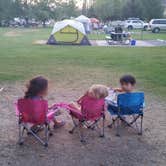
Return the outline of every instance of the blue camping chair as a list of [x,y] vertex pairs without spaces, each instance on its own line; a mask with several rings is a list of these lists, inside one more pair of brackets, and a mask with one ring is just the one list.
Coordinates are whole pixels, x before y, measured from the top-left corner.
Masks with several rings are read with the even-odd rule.
[[[134,128],[136,130],[138,130],[138,134],[142,135],[142,130],[143,116],[144,98],[144,93],[140,92],[135,92],[137,93],[129,93],[119,94],[118,97],[117,102],[117,106],[109,105],[108,106],[108,110],[112,116],[116,116],[116,118],[112,118],[112,123],[107,127],[111,127],[110,128],[117,122],[117,136],[120,136],[119,131],[119,121],[125,122],[126,126]],[[127,119],[123,116],[132,116],[132,120],[130,122],[126,120]],[[140,117],[141,118],[141,122],[139,127],[138,128],[137,121]],[[134,127],[133,126],[134,123],[137,127],[137,129]]]

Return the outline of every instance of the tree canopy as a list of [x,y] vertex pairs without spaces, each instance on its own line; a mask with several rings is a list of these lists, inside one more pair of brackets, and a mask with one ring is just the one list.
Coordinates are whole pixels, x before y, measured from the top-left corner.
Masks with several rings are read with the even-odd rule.
[[95,10],[94,14],[98,17],[104,20],[108,20],[125,19],[129,17],[138,17],[140,18],[149,20],[153,18],[158,18],[163,17],[164,8],[162,4],[162,0],[101,0],[96,0],[95,6]]
[[[70,0],[63,2],[60,0],[0,0],[0,25],[3,20],[10,20],[16,17],[31,19],[33,18],[39,21],[43,22],[43,26],[48,19],[60,20],[63,19],[77,16],[81,13],[81,9],[77,8],[75,0]],[[86,0],[84,0],[84,4],[83,6],[82,13],[84,13],[90,17],[96,17],[102,19],[103,21],[125,19],[129,17],[137,17],[149,20],[153,18],[159,18],[163,17],[164,9],[162,3],[163,0],[95,0],[93,6],[90,6],[88,10],[85,5]]]
[[3,20],[9,20],[15,17],[17,17],[31,19],[33,18],[39,21],[45,22],[46,21],[50,19],[54,19],[56,20],[64,18],[69,18],[77,15],[78,11],[74,2],[74,0],[70,0],[67,2],[61,2],[61,0],[39,0],[41,1],[35,0],[0,0],[0,22]]

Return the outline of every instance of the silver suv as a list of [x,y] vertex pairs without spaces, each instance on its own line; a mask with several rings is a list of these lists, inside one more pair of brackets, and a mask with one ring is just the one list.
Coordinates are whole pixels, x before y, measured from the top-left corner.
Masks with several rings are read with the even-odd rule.
[[166,19],[152,19],[149,24],[149,26],[152,32],[155,33],[159,33],[161,31],[166,30]]
[[131,20],[126,20],[124,24],[124,27],[128,29],[128,30],[137,29],[142,29],[147,30],[148,28],[148,23],[147,23],[143,21],[138,19],[133,20],[129,19]]

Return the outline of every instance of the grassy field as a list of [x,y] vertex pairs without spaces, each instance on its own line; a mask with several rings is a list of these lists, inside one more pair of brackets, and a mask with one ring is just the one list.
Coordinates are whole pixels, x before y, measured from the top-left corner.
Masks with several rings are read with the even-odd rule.
[[[51,29],[0,29],[0,83],[20,81],[28,79],[35,75],[44,75],[58,84],[62,86],[82,86],[82,84],[87,84],[88,86],[92,83],[103,83],[108,85],[112,84],[115,86],[118,82],[119,76],[126,73],[131,73],[137,77],[139,89],[166,97],[166,47],[146,48],[123,48],[89,47],[83,47],[59,46],[57,47],[45,45],[38,45],[34,44],[36,40],[48,39]],[[90,37],[94,39],[94,36]]]

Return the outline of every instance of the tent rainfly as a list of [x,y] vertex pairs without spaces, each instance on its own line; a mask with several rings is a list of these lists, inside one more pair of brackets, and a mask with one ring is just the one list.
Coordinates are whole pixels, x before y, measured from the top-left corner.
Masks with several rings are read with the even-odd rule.
[[53,30],[50,37],[47,42],[47,44],[54,45],[91,45],[86,35],[85,30],[83,24],[77,21],[73,20],[65,20],[55,23]]
[[87,17],[83,15],[78,16],[80,17],[75,18],[75,20],[80,22],[84,25],[85,31],[88,35],[91,31],[91,20]]

